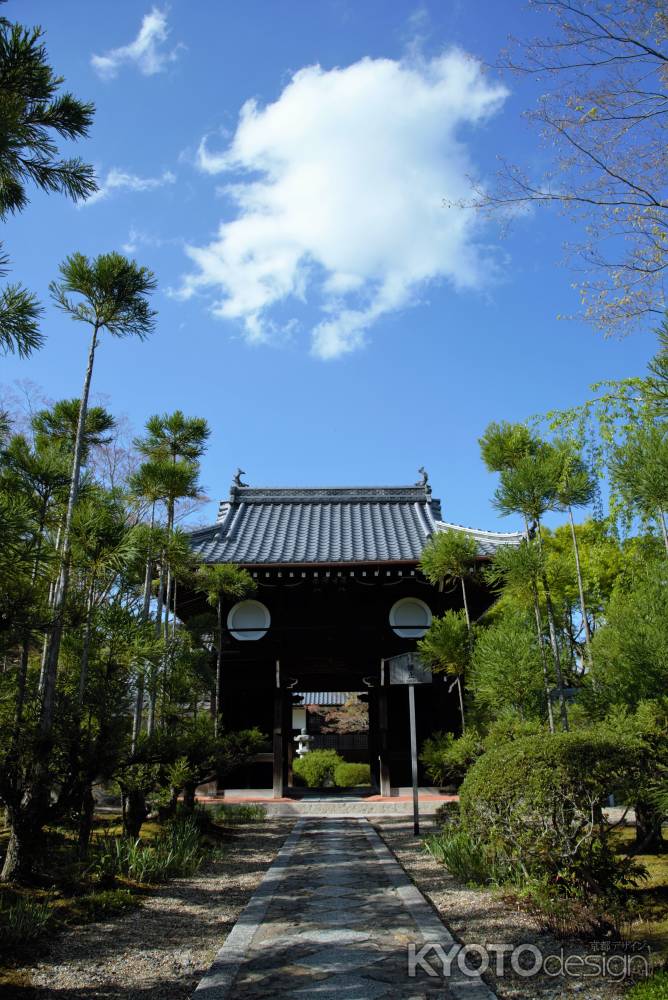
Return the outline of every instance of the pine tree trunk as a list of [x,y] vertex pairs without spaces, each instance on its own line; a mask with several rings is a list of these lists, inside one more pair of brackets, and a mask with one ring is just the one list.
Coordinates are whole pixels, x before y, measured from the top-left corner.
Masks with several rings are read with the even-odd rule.
[[143,791],[136,789],[132,789],[125,793],[123,805],[123,822],[124,834],[134,840],[138,839],[143,823],[147,816],[146,800]]
[[[557,682],[557,686],[559,697],[561,721],[564,731],[569,731],[569,726],[558,642],[557,638],[554,613],[549,585],[545,572],[541,568],[541,580],[545,597],[548,622],[548,628]],[[540,523],[538,523],[537,534],[541,556],[543,551]]]
[[574,553],[579,594],[580,607],[585,635],[585,647],[589,668],[593,663],[591,648],[591,632],[588,619],[585,601],[578,542],[575,527],[572,509],[569,505],[568,510]]
[[[149,690],[149,708],[147,724],[147,732],[150,737],[154,734],[156,726],[156,715],[158,691],[158,681],[155,664],[151,668]],[[162,562],[161,568],[157,598],[156,619],[156,636],[160,637],[162,629],[162,610],[164,599],[164,585],[165,581],[164,566]]]
[[462,734],[464,734],[466,730],[465,710],[464,705],[462,685],[462,681],[460,676],[458,674],[457,679],[457,684],[459,699],[460,711],[462,727]]
[[[30,647],[30,634],[25,634],[21,644],[21,651],[17,681],[17,688],[14,723],[13,746],[17,744],[22,726],[25,703]],[[48,499],[43,501],[39,521],[37,535],[37,543],[31,575],[31,595],[33,594],[39,566],[43,544],[44,528],[47,514],[48,504]]]
[[[551,687],[546,654],[544,637],[538,590],[536,582],[532,577],[531,584],[533,598],[537,637],[539,645],[546,698],[546,705],[549,729],[550,733],[554,735],[555,727],[553,709],[551,695]],[[528,520],[525,515],[524,519],[527,544],[530,536]]]
[[[466,586],[464,577],[460,577],[464,610],[468,633],[469,646],[472,653],[472,644],[471,623],[467,597]],[[457,682],[459,697],[460,709],[462,725],[462,733],[464,734],[466,730],[466,725],[463,692],[463,676],[458,674]]]
[[534,610],[536,623],[536,627],[541,659],[546,699],[549,729],[550,733],[554,735],[555,729],[554,718],[551,695],[551,691],[543,631],[542,620],[537,589],[534,582],[533,584]]
[[[144,702],[144,675],[145,665],[138,670],[135,702],[133,714],[133,721],[131,743],[131,753],[135,754],[142,726]],[[151,544],[155,521],[155,502],[152,503],[151,513],[149,543],[149,548],[146,559],[141,620],[148,621],[150,612],[151,586],[152,580],[152,561]]]
[[2,870],[0,874],[0,882],[19,882],[29,878],[32,873],[34,862],[40,851],[45,814],[44,804],[29,793],[22,796],[20,804],[6,803],[6,816],[10,830],[10,834]]
[[193,782],[186,782],[183,791],[183,806],[185,811],[189,813],[193,813],[196,805],[195,794],[197,785]]
[[84,701],[85,691],[87,679],[92,629],[92,619],[94,603],[94,590],[95,582],[93,578],[89,587],[85,626],[83,639],[80,672],[78,698],[78,709],[80,713]]
[[54,621],[50,633],[45,665],[40,718],[40,733],[44,738],[52,728],[55,705],[56,681],[60,648],[64,623],[64,615],[69,583],[69,568],[73,515],[78,496],[82,460],[85,425],[99,328],[95,325],[89,349],[88,360],[79,409],[72,471],[66,516],[64,524],[60,564],[60,571],[54,595],[53,608]]
[[658,852],[663,850],[665,846],[662,834],[663,812],[651,801],[643,798],[638,800],[634,805],[636,820],[636,834],[634,848],[637,853],[652,852]]
[[81,808],[79,817],[78,840],[78,850],[80,859],[87,856],[93,825],[95,804],[91,783],[87,783],[83,792]]

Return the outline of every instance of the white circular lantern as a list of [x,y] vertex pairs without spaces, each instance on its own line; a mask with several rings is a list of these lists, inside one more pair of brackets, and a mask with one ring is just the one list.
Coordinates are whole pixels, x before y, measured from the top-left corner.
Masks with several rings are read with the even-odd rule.
[[270,612],[266,606],[257,600],[245,600],[233,605],[227,617],[227,627],[234,638],[241,641],[256,640],[263,638],[266,634],[271,622]]
[[426,603],[416,597],[406,597],[397,601],[392,607],[389,614],[389,622],[392,629],[397,636],[404,638],[411,638],[418,639],[424,636],[432,622],[432,612]]

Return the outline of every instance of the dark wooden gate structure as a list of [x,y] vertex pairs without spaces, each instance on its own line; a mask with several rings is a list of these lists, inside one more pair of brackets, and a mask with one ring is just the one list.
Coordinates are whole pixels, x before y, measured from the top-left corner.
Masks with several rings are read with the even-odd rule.
[[[522,535],[479,531],[446,523],[426,481],[414,486],[310,489],[256,488],[234,482],[229,500],[221,503],[216,524],[190,533],[191,545],[198,558],[207,563],[235,563],[248,569],[258,586],[250,601],[230,603],[224,608],[224,677],[222,691],[222,719],[227,730],[256,726],[272,737],[265,753],[234,780],[236,787],[273,788],[274,796],[283,796],[290,784],[294,743],[292,725],[293,694],[295,690],[369,692],[369,756],[373,778],[382,795],[389,795],[391,787],[410,784],[409,734],[405,690],[392,690],[383,662],[389,656],[413,650],[431,615],[462,606],[459,587],[441,592],[422,576],[417,566],[424,546],[434,533],[449,527],[474,535],[482,561],[489,558],[500,544],[517,544]],[[436,677],[416,690],[418,742],[437,730],[458,730],[457,696],[446,678]],[[481,582],[471,582],[469,600],[472,617],[479,617],[491,603],[491,594]],[[204,597],[192,593],[180,596],[179,613],[185,617],[206,611]]]

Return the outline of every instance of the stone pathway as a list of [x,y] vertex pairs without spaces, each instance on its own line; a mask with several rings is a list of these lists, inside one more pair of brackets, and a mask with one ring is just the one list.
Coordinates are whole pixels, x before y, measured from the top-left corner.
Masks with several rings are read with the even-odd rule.
[[416,977],[408,976],[408,946],[438,943],[447,951],[455,940],[365,819],[300,820],[225,942],[212,967],[194,994],[194,1000],[252,1000],[300,998],[307,1000],[421,1000],[438,996],[444,1000],[494,1000],[494,995],[478,977],[464,975],[455,965],[449,979],[430,977],[418,964]]

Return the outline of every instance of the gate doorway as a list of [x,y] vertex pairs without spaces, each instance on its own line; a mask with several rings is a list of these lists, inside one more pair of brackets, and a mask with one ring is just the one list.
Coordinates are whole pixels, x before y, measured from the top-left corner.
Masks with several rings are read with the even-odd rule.
[[[370,754],[368,693],[360,691],[297,691],[292,694],[292,725],[289,755],[291,764],[298,758],[300,745],[308,748],[306,753],[321,750],[334,750],[346,763],[367,765],[369,769],[369,780],[366,787],[372,784]],[[288,787],[292,790],[303,790],[304,786],[290,765],[288,769]]]

